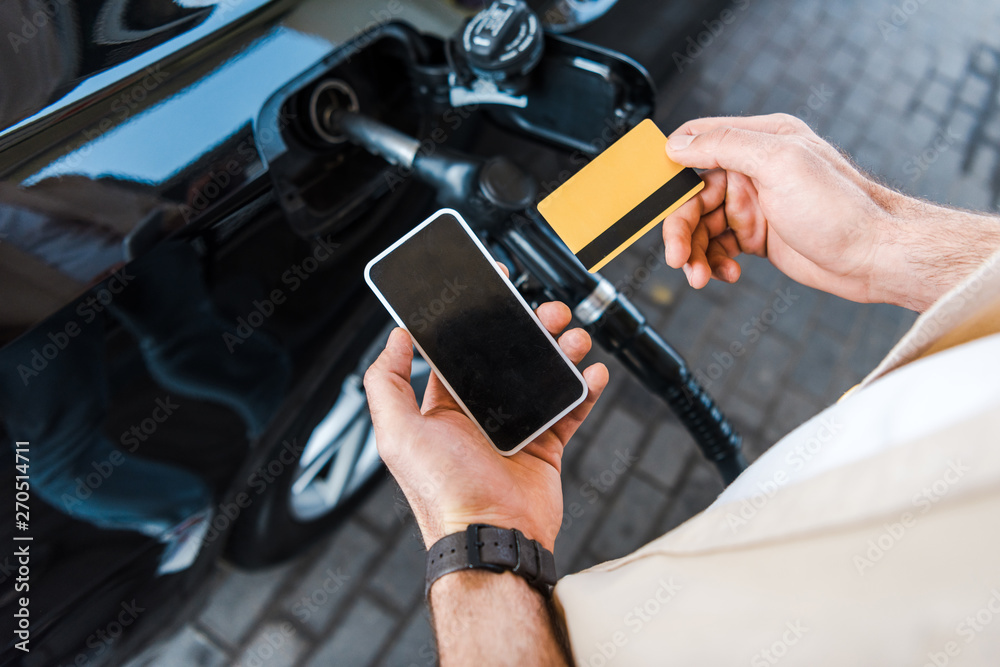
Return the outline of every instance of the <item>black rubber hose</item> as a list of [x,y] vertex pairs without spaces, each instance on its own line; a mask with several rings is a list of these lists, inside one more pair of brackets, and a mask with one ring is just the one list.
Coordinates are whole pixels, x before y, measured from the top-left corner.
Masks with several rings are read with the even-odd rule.
[[[691,435],[705,457],[716,466],[727,486],[746,468],[747,463],[741,451],[742,437],[718,408],[708,392],[699,384],[683,358],[649,326],[641,312],[624,296],[615,292],[594,320],[582,323],[596,342],[611,353],[652,392],[665,401]],[[598,290],[601,279],[585,270],[562,243],[536,224],[528,224],[506,231],[500,242],[539,281],[551,297],[573,305],[579,304]]]

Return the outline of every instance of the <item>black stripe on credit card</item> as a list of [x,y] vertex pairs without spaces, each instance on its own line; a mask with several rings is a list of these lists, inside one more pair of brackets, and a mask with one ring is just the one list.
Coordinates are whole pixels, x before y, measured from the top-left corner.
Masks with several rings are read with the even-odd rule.
[[697,172],[690,168],[685,168],[575,254],[582,264],[589,269],[613,252],[682,197],[702,182]]

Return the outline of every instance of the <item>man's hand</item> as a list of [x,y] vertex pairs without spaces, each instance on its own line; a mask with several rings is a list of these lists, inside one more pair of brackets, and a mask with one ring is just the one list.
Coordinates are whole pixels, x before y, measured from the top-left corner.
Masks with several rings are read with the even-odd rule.
[[[606,386],[609,374],[603,364],[596,364],[583,371],[590,391],[586,400],[567,416],[512,457],[505,457],[495,452],[473,422],[466,416],[434,373],[430,378],[422,405],[419,409],[409,382],[413,346],[405,329],[395,329],[390,336],[385,349],[364,377],[380,454],[406,495],[428,547],[442,537],[465,529],[471,523],[486,523],[505,528],[516,528],[551,551],[562,521],[561,460],[564,447]],[[572,314],[563,303],[547,303],[538,308],[537,315],[549,332],[556,335],[569,324]],[[574,328],[558,338],[561,348],[574,363],[580,363],[592,344],[587,333]]]
[[704,169],[705,189],[664,221],[663,232],[668,265],[684,269],[690,284],[700,289],[712,278],[734,283],[741,273],[734,259],[741,252],[767,257],[775,266],[800,283],[860,302],[889,302],[922,311],[1000,246],[1000,230],[995,219],[945,208],[903,196],[864,176],[832,146],[820,138],[802,121],[786,114],[759,117],[708,118],[687,122],[668,138],[667,156],[682,165]]

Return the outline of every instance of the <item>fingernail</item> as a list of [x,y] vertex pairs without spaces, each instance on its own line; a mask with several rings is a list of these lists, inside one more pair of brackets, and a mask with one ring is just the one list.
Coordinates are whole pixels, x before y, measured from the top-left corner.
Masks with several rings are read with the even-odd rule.
[[689,282],[690,282],[693,270],[690,264],[687,264],[683,265],[682,269],[686,276]]
[[668,142],[669,148],[672,150],[682,150],[688,147],[692,142],[694,138],[694,135],[686,134],[674,134],[669,137]]

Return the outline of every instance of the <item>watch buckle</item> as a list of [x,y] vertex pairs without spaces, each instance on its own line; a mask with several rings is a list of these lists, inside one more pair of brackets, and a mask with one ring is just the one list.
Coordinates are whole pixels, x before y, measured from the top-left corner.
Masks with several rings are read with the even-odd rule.
[[502,566],[482,561],[481,556],[480,549],[485,543],[479,539],[479,532],[481,528],[492,528],[487,524],[471,524],[466,528],[468,559],[468,567],[474,569],[484,569],[498,573],[506,570]]

